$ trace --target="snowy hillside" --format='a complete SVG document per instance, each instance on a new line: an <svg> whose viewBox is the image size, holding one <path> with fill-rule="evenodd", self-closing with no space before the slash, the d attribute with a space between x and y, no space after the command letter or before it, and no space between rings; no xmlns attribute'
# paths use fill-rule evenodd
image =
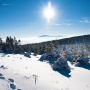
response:
<svg viewBox="0 0 90 90"><path fill-rule="evenodd" d="M25 57L24 55L16 54L6 54L0 53L0 90L90 90L90 69L89 65L87 68L86 65L83 69L83 67L76 67L73 65L68 61L68 65L72 68L69 70L64 70L54 71L51 66L51 64L47 61L39 61L40 55L34 56L32 52L31 57L32 58Z"/></svg>

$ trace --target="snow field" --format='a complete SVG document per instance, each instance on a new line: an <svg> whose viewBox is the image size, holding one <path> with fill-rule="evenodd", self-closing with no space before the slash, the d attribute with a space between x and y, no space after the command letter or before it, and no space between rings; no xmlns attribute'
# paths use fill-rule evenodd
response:
<svg viewBox="0 0 90 90"><path fill-rule="evenodd" d="M68 61L68 65L72 68L71 69L70 71L64 70L66 71L60 70L62 71L54 71L49 63L45 62L38 61L40 57L40 55L34 56L32 53L31 58L25 57L24 55L16 54L8 54L4 55L3 53L0 53L0 81L1 85L0 86L0 90L32 90L90 90L90 69L86 69L81 67L77 67L73 65Z"/></svg>

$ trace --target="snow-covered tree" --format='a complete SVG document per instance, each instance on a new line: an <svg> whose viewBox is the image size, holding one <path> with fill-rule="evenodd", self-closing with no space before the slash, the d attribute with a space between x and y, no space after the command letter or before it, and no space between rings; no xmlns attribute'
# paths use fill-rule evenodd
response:
<svg viewBox="0 0 90 90"><path fill-rule="evenodd" d="M19 46L21 44L21 40L19 38L18 43Z"/></svg>
<svg viewBox="0 0 90 90"><path fill-rule="evenodd" d="M3 42L2 38L0 36L0 44L4 43Z"/></svg>

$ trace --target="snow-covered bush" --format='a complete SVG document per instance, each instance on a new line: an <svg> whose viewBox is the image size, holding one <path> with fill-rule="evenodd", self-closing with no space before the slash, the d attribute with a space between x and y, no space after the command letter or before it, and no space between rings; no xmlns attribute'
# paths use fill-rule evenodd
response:
<svg viewBox="0 0 90 90"><path fill-rule="evenodd" d="M87 45L81 44L78 49L79 55L81 57L88 57L89 53L89 51L87 47L85 46Z"/></svg>
<svg viewBox="0 0 90 90"><path fill-rule="evenodd" d="M31 58L30 54L31 56L31 54L27 52L26 53L25 51L24 56Z"/></svg>
<svg viewBox="0 0 90 90"><path fill-rule="evenodd" d="M54 59L55 60L60 57L60 53L59 53L56 51L53 52L52 50L50 53L46 53L41 56L40 60L44 60L47 59L45 60Z"/></svg>
<svg viewBox="0 0 90 90"><path fill-rule="evenodd" d="M59 52L61 57L64 57L66 60L71 61L72 60L71 49L71 45L61 45L60 47L60 51Z"/></svg>
<svg viewBox="0 0 90 90"><path fill-rule="evenodd" d="M41 60L39 61L45 60L48 55L48 53L46 53L42 55L39 60Z"/></svg>
<svg viewBox="0 0 90 90"><path fill-rule="evenodd" d="M89 64L89 58L85 57L87 58L83 57L79 57L78 59L77 57L76 64L78 63L78 65L83 64L81 65Z"/></svg>
<svg viewBox="0 0 90 90"><path fill-rule="evenodd" d="M79 57L78 46L79 45L71 45L70 49L70 53L72 60L75 59Z"/></svg>
<svg viewBox="0 0 90 90"><path fill-rule="evenodd" d="M72 59L71 55L69 50L65 50L64 52L63 50L63 54L61 56L65 58L66 60L71 61Z"/></svg>
<svg viewBox="0 0 90 90"><path fill-rule="evenodd" d="M49 53L45 53L45 54L41 56L40 60L49 59L54 58L52 59L56 60L61 57L62 57L66 60L70 61L74 63L76 62L77 63L77 59L78 61L79 63L78 64L80 63L79 60L78 59L80 59L80 57L85 57L83 59L87 60L85 59L88 58L89 54L89 51L86 45L84 44L72 44L68 45L62 45L60 46L59 44L57 48L53 47L52 48L50 52ZM81 63L82 64L83 64L83 62ZM81 59L81 61L82 61L82 60ZM84 62L85 63L85 60Z"/></svg>
<svg viewBox="0 0 90 90"><path fill-rule="evenodd" d="M58 48L52 47L48 52L43 54L40 59L40 60L44 60L47 59L45 60L54 59L55 60L59 58L60 56L60 49L61 48L57 47Z"/></svg>
<svg viewBox="0 0 90 90"><path fill-rule="evenodd" d="M62 69L68 69L69 67L67 62L64 57L61 57L57 59L57 62L56 60L52 66L53 69L59 69L57 70Z"/></svg>
<svg viewBox="0 0 90 90"><path fill-rule="evenodd" d="M54 54L48 53L46 53L42 55L40 59L40 61L44 60L48 60L52 58L54 59Z"/></svg>
<svg viewBox="0 0 90 90"><path fill-rule="evenodd" d="M88 48L83 44L74 44L76 45L72 45L71 48L71 55L72 59L71 62L78 66L78 65L82 64L86 64L85 63L84 59L85 61L87 57L88 60L89 53Z"/></svg>
<svg viewBox="0 0 90 90"><path fill-rule="evenodd" d="M5 53L13 53L13 46L5 45L4 49L3 49Z"/></svg>
<svg viewBox="0 0 90 90"><path fill-rule="evenodd" d="M0 50L0 53L3 53L3 50Z"/></svg>

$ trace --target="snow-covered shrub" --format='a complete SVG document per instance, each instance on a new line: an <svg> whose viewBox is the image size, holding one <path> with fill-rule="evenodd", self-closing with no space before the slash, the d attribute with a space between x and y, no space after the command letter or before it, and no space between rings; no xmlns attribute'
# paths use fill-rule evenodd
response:
<svg viewBox="0 0 90 90"><path fill-rule="evenodd" d="M24 56L31 58L30 54L31 56L31 54L27 52L26 53L25 51Z"/></svg>
<svg viewBox="0 0 90 90"><path fill-rule="evenodd" d="M48 60L52 58L54 59L54 54L46 53L42 55L40 59L41 61L44 60Z"/></svg>
<svg viewBox="0 0 90 90"><path fill-rule="evenodd" d="M71 55L69 50L65 50L64 52L63 50L62 58L63 56L66 60L71 61L72 59Z"/></svg>
<svg viewBox="0 0 90 90"><path fill-rule="evenodd" d="M53 48L53 49L50 53L51 56L52 54L52 58L56 60L57 59L60 57L60 48Z"/></svg>
<svg viewBox="0 0 90 90"><path fill-rule="evenodd" d="M89 51L87 47L83 44L81 44L78 49L79 55L81 57L88 57L89 53Z"/></svg>
<svg viewBox="0 0 90 90"><path fill-rule="evenodd" d="M52 66L53 69L59 69L57 70L62 69L68 69L69 67L67 62L64 57L61 57L57 59L57 62L56 60Z"/></svg>
<svg viewBox="0 0 90 90"><path fill-rule="evenodd" d="M72 59L71 50L72 52L71 47L71 45L61 45L60 47L60 51L59 52L61 57L64 57L66 60L71 61Z"/></svg>
<svg viewBox="0 0 90 90"><path fill-rule="evenodd" d="M62 51L62 55L60 56L64 56L63 57L67 59L65 60L68 60L72 62L76 62L76 60L80 57L86 57L84 58L88 57L89 53L88 48L83 44L75 44L73 45L66 45L66 48Z"/></svg>
<svg viewBox="0 0 90 90"><path fill-rule="evenodd" d="M40 61L45 60L48 55L46 52L45 54L44 54L40 57Z"/></svg>
<svg viewBox="0 0 90 90"><path fill-rule="evenodd" d="M83 57L79 57L78 59L77 57L76 63L83 64L81 65L89 64L89 58L85 57L87 58Z"/></svg>
<svg viewBox="0 0 90 90"><path fill-rule="evenodd" d="M83 61L87 59L88 61L89 52L87 47L83 44L75 44L77 45L72 45L71 53L72 61L70 62L73 62L76 66L77 64L77 66L81 64L85 64L85 61Z"/></svg>
<svg viewBox="0 0 90 90"><path fill-rule="evenodd" d="M13 47L11 46L6 46L5 49L5 53L13 53Z"/></svg>
<svg viewBox="0 0 90 90"><path fill-rule="evenodd" d="M37 56L37 53L36 52L32 55Z"/></svg>
<svg viewBox="0 0 90 90"><path fill-rule="evenodd" d="M60 56L60 48L58 48L52 47L51 51L48 52L43 54L40 59L40 60L44 60L47 59L45 60L54 59L55 60L59 58Z"/></svg>
<svg viewBox="0 0 90 90"><path fill-rule="evenodd" d="M47 59L45 60L54 59L55 60L60 57L60 52L59 54L56 50L55 52L51 51L50 53L46 53L41 56L40 60L44 60Z"/></svg>
<svg viewBox="0 0 90 90"><path fill-rule="evenodd" d="M3 50L0 50L0 53L3 53Z"/></svg>
<svg viewBox="0 0 90 90"><path fill-rule="evenodd" d="M75 58L76 60L79 56L78 51L78 45L76 43L75 45L71 45L70 48L70 53L72 60L70 61L75 61Z"/></svg>

